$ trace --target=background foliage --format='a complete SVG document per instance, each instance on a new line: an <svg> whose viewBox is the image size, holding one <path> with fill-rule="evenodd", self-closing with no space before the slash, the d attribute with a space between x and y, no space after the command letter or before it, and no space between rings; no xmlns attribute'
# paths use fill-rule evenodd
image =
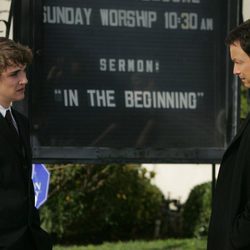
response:
<svg viewBox="0 0 250 250"><path fill-rule="evenodd" d="M154 175L154 172L149 172L144 168L139 165L133 164L85 165L82 164L76 165L58 165L48 166L51 172L51 179L49 199L46 204L41 208L41 217L44 228L57 235L58 241L64 243L99 243L104 241L108 241L147 238L152 238L154 234L155 222L160 216L163 196L159 189L150 182Z"/></svg>
<svg viewBox="0 0 250 250"><path fill-rule="evenodd" d="M210 182L195 186L191 191L189 196L183 208L183 235L187 237L196 237L207 236L208 230L209 221L211 212L211 201L212 197L211 192L211 182Z"/></svg>
<svg viewBox="0 0 250 250"><path fill-rule="evenodd" d="M245 118L247 115L249 110L248 105L248 100L249 90L248 90L244 87L241 84L241 89L240 104L240 116L241 118Z"/></svg>

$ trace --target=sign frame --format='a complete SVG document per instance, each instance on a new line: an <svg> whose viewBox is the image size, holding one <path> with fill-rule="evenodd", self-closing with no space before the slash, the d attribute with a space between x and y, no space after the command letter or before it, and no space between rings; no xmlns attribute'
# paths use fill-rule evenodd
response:
<svg viewBox="0 0 250 250"><path fill-rule="evenodd" d="M224 146L220 148L198 148L194 147L190 148L166 148L162 149L148 148L124 148L120 149L107 147L65 147L39 146L35 145L34 139L32 136L33 148L33 157L34 161L40 161L52 163L83 162L92 162L96 163L113 162L127 162L150 163L218 163L221 159L226 147L229 143L236 132L239 121L239 85L237 79L232 74L232 66L228 55L226 55L225 65L220 66L225 69L224 77L226 80L226 101L225 106L227 119L228 123L227 128L227 139ZM33 48L35 53L35 61L39 63L40 57L41 25L42 12L41 14L42 1L25 0L21 3L15 0L14 13L19 9L19 14L14 17L14 39L27 44ZM224 28L229 31L239 23L240 13L234 11L239 10L240 0L236 1L229 0L228 3L227 13L225 13L227 21ZM32 108L30 99L27 98L24 102L16 105L17 109L29 115ZM39 64L34 64L30 71L30 95L32 92L32 86L39 79L39 75L34 76L33 72L37 72L36 68ZM30 13L40 13L30 15L27 19L27 10ZM24 19L27 29L22 29L23 25ZM225 57L224 53L221 52L221 57Z"/></svg>

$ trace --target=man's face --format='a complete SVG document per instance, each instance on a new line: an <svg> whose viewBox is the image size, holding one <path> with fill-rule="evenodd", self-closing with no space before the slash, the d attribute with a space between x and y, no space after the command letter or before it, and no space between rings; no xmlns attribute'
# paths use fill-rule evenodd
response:
<svg viewBox="0 0 250 250"><path fill-rule="evenodd" d="M10 66L0 74L0 104L5 107L9 107L11 103L11 102L16 101L22 100L24 97L25 91L25 87L28 82L26 76L26 65L17 65L13 66Z"/></svg>
<svg viewBox="0 0 250 250"><path fill-rule="evenodd" d="M230 52L231 58L234 64L234 66L233 73L238 76L241 80L243 85L247 88L250 88L250 58L242 49L240 45L239 41L234 42L236 43L230 45Z"/></svg>

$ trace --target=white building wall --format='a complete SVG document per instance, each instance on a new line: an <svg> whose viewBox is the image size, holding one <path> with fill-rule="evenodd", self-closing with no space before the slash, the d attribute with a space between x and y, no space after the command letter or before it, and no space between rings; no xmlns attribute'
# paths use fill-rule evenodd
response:
<svg viewBox="0 0 250 250"><path fill-rule="evenodd" d="M250 19L250 0L243 0L243 19L245 20Z"/></svg>
<svg viewBox="0 0 250 250"><path fill-rule="evenodd" d="M148 170L153 171L157 174L152 182L161 190L166 198L178 199L183 203L185 202L192 188L195 186L212 180L212 165L208 164L144 164L143 166ZM216 166L216 174L218 174L219 166Z"/></svg>
<svg viewBox="0 0 250 250"><path fill-rule="evenodd" d="M0 24L0 36L3 37L6 35L6 26L2 20L7 21L8 21L9 12L11 0L0 0L0 21L1 19Z"/></svg>

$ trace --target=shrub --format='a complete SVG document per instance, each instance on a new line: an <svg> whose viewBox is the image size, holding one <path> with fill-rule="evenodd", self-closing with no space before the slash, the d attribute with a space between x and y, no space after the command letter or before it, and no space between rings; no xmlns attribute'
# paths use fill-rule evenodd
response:
<svg viewBox="0 0 250 250"><path fill-rule="evenodd" d="M59 242L84 243L99 243L103 241L125 240L143 238L152 238L154 230L155 220L159 217L162 201L162 193L154 186L150 183L153 173L149 172L139 165L127 165L111 164L109 165L80 165L50 166L51 172L51 182L49 199L46 204L41 210L41 216L44 226L48 231L56 233L59 237Z"/></svg>
<svg viewBox="0 0 250 250"><path fill-rule="evenodd" d="M194 237L206 236L208 232L208 227L211 211L211 181L194 187L191 191L187 200L183 208L183 232L184 236L189 237Z"/></svg>

